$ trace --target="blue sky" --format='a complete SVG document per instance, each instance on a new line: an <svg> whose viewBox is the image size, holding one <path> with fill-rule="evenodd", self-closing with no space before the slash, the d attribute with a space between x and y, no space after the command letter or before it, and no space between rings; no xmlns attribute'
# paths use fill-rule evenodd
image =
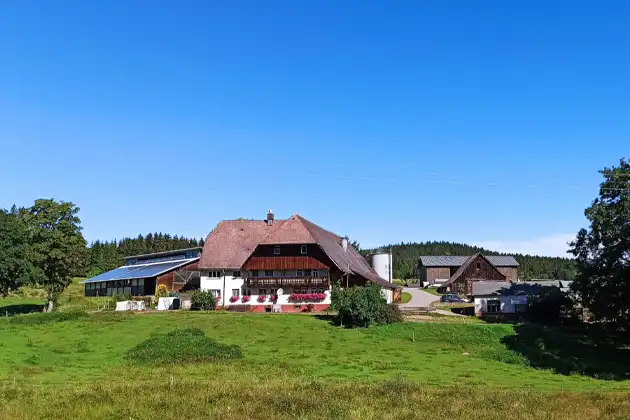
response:
<svg viewBox="0 0 630 420"><path fill-rule="evenodd" d="M586 223L582 211L597 194L598 170L630 154L630 5L623 1L592 2L418 1L227 1L223 2L77 1L22 1L4 5L0 30L0 170L0 207L29 204L39 196L71 201L79 205L87 240L119 238L154 231L203 237L223 218L260 218L272 207L280 218L296 212L329 229L370 246L401 241L448 240L486 245L502 250L562 255L566 242Z"/></svg>

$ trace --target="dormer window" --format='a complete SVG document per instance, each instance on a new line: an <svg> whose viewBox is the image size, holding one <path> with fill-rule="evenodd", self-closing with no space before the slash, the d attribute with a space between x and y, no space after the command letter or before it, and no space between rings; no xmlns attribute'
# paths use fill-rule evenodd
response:
<svg viewBox="0 0 630 420"><path fill-rule="evenodd" d="M306 253L307 255L308 250L307 245L301 245L301 254L305 255Z"/></svg>

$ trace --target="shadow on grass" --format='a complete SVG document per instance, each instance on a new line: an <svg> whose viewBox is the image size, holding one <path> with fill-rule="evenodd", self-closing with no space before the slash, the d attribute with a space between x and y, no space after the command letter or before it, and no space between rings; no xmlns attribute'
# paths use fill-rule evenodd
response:
<svg viewBox="0 0 630 420"><path fill-rule="evenodd" d="M630 350L627 336L622 341L620 337L605 333L601 331L574 328L569 330L532 324L522 324L514 327L516 334L502 339L506 347L523 355L531 366L540 369L550 369L559 374L568 375L579 374L606 380L630 380Z"/></svg>
<svg viewBox="0 0 630 420"><path fill-rule="evenodd" d="M330 326L339 326L339 324L336 319L336 316L331 314L325 314L320 313L313 315L314 318L323 321L327 322Z"/></svg>
<svg viewBox="0 0 630 420"><path fill-rule="evenodd" d="M9 305L0 307L0 316L11 316L15 315L31 313L36 312L42 312L44 305L30 304L16 304L14 305Z"/></svg>

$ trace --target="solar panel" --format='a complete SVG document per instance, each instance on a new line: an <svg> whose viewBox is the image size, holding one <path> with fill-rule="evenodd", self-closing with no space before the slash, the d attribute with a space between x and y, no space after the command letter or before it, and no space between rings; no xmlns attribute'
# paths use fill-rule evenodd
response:
<svg viewBox="0 0 630 420"><path fill-rule="evenodd" d="M123 266L91 278L84 281L84 283L89 283L102 281L147 278L156 276L164 272L172 270L196 260L196 258L194 259L174 261L144 265Z"/></svg>

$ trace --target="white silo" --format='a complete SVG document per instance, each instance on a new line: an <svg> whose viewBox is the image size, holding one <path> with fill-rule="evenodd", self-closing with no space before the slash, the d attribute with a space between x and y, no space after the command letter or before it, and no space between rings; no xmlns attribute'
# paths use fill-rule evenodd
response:
<svg viewBox="0 0 630 420"><path fill-rule="evenodd" d="M391 254L387 253L380 253L376 254L371 254L371 264L374 269L379 276L387 281L392 282L392 273L393 275L392 266L392 258Z"/></svg>

